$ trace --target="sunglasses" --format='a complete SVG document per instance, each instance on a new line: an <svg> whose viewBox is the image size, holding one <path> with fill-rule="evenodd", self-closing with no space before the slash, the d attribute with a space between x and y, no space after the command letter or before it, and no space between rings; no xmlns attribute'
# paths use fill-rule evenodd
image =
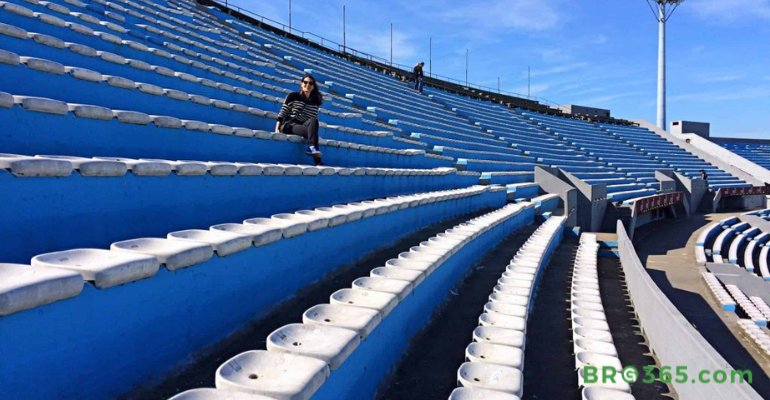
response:
<svg viewBox="0 0 770 400"><path fill-rule="evenodd" d="M306 81L304 80L300 83L307 85L314 85L314 82L310 81Z"/></svg>

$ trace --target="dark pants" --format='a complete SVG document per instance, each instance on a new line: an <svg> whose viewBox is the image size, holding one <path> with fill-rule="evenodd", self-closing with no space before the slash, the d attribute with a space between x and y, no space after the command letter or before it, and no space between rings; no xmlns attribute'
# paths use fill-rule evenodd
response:
<svg viewBox="0 0 770 400"><path fill-rule="evenodd" d="M421 78L417 78L415 81L415 86L413 87L421 93L423 92L423 83Z"/></svg>
<svg viewBox="0 0 770 400"><path fill-rule="evenodd" d="M319 130L319 123L318 119L312 118L302 124L296 124L289 122L284 125L282 129L282 133L301 136L307 139L308 144L314 146L319 149L318 139L319 140L318 132Z"/></svg>
<svg viewBox="0 0 770 400"><path fill-rule="evenodd" d="M302 124L294 124L290 122L286 123L281 129L282 133L297 135L306 138L309 146L313 146L320 152L318 130L319 132L319 121L315 117L306 121ZM315 158L317 164L321 162L320 156Z"/></svg>

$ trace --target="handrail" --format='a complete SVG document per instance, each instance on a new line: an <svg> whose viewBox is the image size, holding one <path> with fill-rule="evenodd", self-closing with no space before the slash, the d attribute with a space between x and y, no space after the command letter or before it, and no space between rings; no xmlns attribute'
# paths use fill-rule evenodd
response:
<svg viewBox="0 0 770 400"><path fill-rule="evenodd" d="M345 45L336 42L311 32L303 31L289 26L283 23L242 8L236 5L230 5L228 0L208 0L216 3L245 15L248 15L264 24L302 38L328 49L340 53L347 53L362 58L377 62L387 66L398 68L410 74L413 67L393 62L384 58L360 51ZM427 77L442 80L472 89L484 90L491 93L495 93L539 102L550 107L558 107L559 104L542 97L536 96L526 95L514 92L499 90L490 87L472 83L438 74L426 73Z"/></svg>

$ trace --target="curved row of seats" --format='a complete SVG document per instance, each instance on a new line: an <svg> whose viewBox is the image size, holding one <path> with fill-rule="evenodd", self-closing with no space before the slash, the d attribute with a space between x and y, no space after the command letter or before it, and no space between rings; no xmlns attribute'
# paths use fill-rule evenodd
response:
<svg viewBox="0 0 770 400"><path fill-rule="evenodd" d="M538 228L516 254L495 286L479 318L479 325L473 332L473 342L465 349L466 361L458 370L458 388L453 391L449 398L451 400L487 399L510 400L520 399L523 394L523 377L527 319L533 308L539 280L553 252L560 242L562 238L566 217L554 217L549 219Z"/></svg>
<svg viewBox="0 0 770 400"><path fill-rule="evenodd" d="M250 218L241 223L221 223L206 229L187 229L159 237L128 240L114 243L109 249L77 249L33 257L32 265L3 264L0 273L0 328L3 332L0 352L16 362L0 364L0 375L25 374L41 368L52 369L65 365L90 379L89 389L103 397L113 397L132 389L137 384L164 372L199 349L217 342L249 321L264 315L277 304L340 266L345 265L421 227L451 217L505 204L505 188L475 186L469 188L395 197L275 215L271 218ZM56 375L34 389L19 381L6 384L3 390L11 397L74 398L79 391L65 375ZM72 348L100 348L99 352L50 351L65 342ZM170 338L159 346L151 345L160 338ZM29 326L44 326L48 328L29 330ZM120 383L109 377L122 376Z"/></svg>
<svg viewBox="0 0 770 400"><path fill-rule="evenodd" d="M709 272L703 272L702 275L708 287L710 292L719 303L722 309L728 311L735 311L736 308L736 304L729 292L724 287L714 274Z"/></svg>
<svg viewBox="0 0 770 400"><path fill-rule="evenodd" d="M154 159L92 158L57 156L24 156L0 154L0 185L16 195L6 200L6 207L0 208L0 218L16 229L0 232L0 239L9 246L3 256L3 262L27 262L33 255L75 247L104 247L115 241L133 237L164 235L171 230L207 226L222 221L264 216L301 209L432 190L443 190L474 185L480 178L451 169L358 168L258 163L208 162L186 160L174 161ZM40 232L52 232L63 226L80 234L74 235L45 235ZM205 209L205 213L190 212ZM35 179L27 177L48 177Z"/></svg>
<svg viewBox="0 0 770 400"><path fill-rule="evenodd" d="M770 233L764 232L757 226L752 226L750 221L742 221L737 217L730 217L718 222L710 224L699 234L695 248L696 260L701 266L710 261L717 263L729 263L739 265L750 272L755 272L765 280L770 280L770 269L768 262L770 251L766 244L770 238ZM755 216L767 220L769 210L760 210L743 214L745 216Z"/></svg>
<svg viewBox="0 0 770 400"><path fill-rule="evenodd" d="M770 315L770 310L761 298L755 297L750 298L744 294L742 290L738 286L729 284L724 286L740 308L756 325L767 326ZM762 306L761 310L755 302L759 302Z"/></svg>
<svg viewBox="0 0 770 400"><path fill-rule="evenodd" d="M739 319L738 321L741 332L751 340L764 352L766 356L770 356L770 335L753 321L746 319Z"/></svg>
<svg viewBox="0 0 770 400"><path fill-rule="evenodd" d="M596 367L600 372L603 367L612 367L617 371L621 371L623 367L617 353L604 310L600 294L597 261L599 247L595 234L583 233L580 238L580 244L576 255L572 279L570 307L572 324L575 361L578 377L579 386L585 389L595 386L603 388L607 392L603 398L622 399L632 399L630 385L622 380L611 382L600 381L592 383L586 382L584 375L586 366ZM595 398L588 396L584 393L584 397Z"/></svg>
<svg viewBox="0 0 770 400"><path fill-rule="evenodd" d="M266 340L267 350L252 350L237 355L220 366L215 374L217 390L234 391L277 398L316 399L366 398L373 396L380 380L398 359L414 334L420 330L454 283L486 249L506 236L515 228L532 222L534 207L530 204L512 204L457 226L426 241L371 271L370 276L356 279L350 287L331 294L329 304L320 304L305 311L301 324L290 324L275 330ZM175 400L194 398L223 398L224 394L212 392L204 397L199 392L193 391L174 396Z"/></svg>
<svg viewBox="0 0 770 400"><path fill-rule="evenodd" d="M697 239L695 251L696 260L699 264L704 265L708 261L708 257L712 256L716 250L719 252L715 254L721 254L722 247L716 248L714 246L715 239L721 235L722 235L723 231L729 231L731 226L735 225L739 221L738 217L731 217L711 224L702 230ZM726 236L733 236L729 233L723 237L723 241Z"/></svg>
<svg viewBox="0 0 770 400"><path fill-rule="evenodd" d="M0 92L0 128L9 133L4 140L5 152L22 154L58 154L85 157L109 155L116 157L142 159L187 159L198 160L213 159L238 162L258 162L304 164L309 159L303 152L302 137L259 130L244 129L166 116L156 116L132 111L114 110L98 106L74 104L39 97L13 96ZM422 149L398 149L364 145L352 142L323 139L321 144L328 159L333 160L335 165L349 167L430 168L451 166L444 158L428 157ZM26 131L18 132L22 126Z"/></svg>
<svg viewBox="0 0 770 400"><path fill-rule="evenodd" d="M770 306L760 297L754 296L748 297L738 286L730 284L723 285L713 273L707 272L701 273L711 293L721 306L722 310L738 312L736 306L756 325L767 326L770 315Z"/></svg>

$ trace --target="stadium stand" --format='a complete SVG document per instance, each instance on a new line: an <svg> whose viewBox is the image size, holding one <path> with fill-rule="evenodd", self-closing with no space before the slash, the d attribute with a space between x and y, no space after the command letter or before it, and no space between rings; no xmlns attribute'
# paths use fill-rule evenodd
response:
<svg viewBox="0 0 770 400"><path fill-rule="evenodd" d="M727 149L740 156L761 166L766 169L770 169L770 145L765 140L749 140L735 139L715 138L716 137L710 139L715 143Z"/></svg>
<svg viewBox="0 0 770 400"><path fill-rule="evenodd" d="M571 118L529 99L501 98L429 79L423 97L394 77L395 70L362 62L280 32L221 5L201 0L0 0L0 185L7 194L0 215L7 229L0 229L0 355L0 390L6 398L115 398L167 379L211 349L319 283L416 232L456 218L465 221L417 243L329 296L328 303L312 306L267 337L265 347L223 357L213 375L216 389L181 386L173 399L370 399L457 283L475 271L473 264L523 225L540 224L527 243L520 247L488 298L453 384L451 399L514 399L523 397L524 355L528 319L536 301L538 282L561 239L586 229L567 222L572 213L594 208L600 223L606 202L637 211L636 202L672 192L656 173L673 171L693 180L705 169L710 191L751 186L648 130L617 119L615 124ZM599 246L611 247L585 231L580 238L570 296L576 367L584 399L632 399L629 386L595 387L582 383L584 365L620 365L602 307L596 276ZM698 262L733 262L769 280L767 232L737 217L715 223L702 233L695 250ZM320 145L327 165L313 166L302 137L272 132L280 106L305 74L313 74L325 99L320 114ZM770 309L763 300L703 274L725 309L738 305L754 324L766 324ZM568 192L551 189L535 176L541 167L587 199L589 206L568 204ZM745 331L767 352L769 339L742 321ZM17 377L39 376L40 371L57 371L34 385ZM585 195L593 188L606 187L606 197ZM769 219L770 210L746 214Z"/></svg>

